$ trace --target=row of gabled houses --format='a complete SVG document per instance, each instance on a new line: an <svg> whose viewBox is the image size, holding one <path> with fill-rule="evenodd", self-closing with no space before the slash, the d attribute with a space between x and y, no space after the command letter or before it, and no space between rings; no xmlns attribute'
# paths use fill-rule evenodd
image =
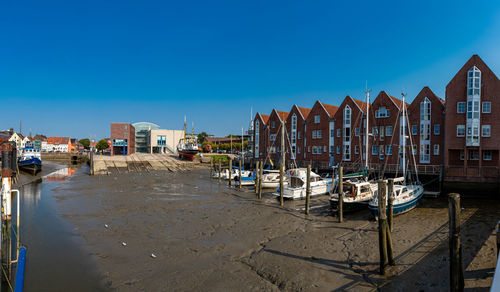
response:
<svg viewBox="0 0 500 292"><path fill-rule="evenodd" d="M35 148L39 148L43 152L76 152L80 151L84 149L83 145L80 144L76 138L62 137L47 137L43 135L25 136L20 133L14 132L12 128L7 131L0 131L0 143L7 142L13 142L18 149L24 148L29 145Z"/></svg>
<svg viewBox="0 0 500 292"><path fill-rule="evenodd" d="M381 90L372 102L364 96L361 100L347 95L338 107L317 100L311 108L293 105L289 111L272 110L270 114L257 113L254 119L254 138L253 155L255 159L262 160L268 159L276 163L281 161L283 140L287 165L294 163L301 167L308 164L325 169L338 164L351 169L361 169L368 164L369 168L396 172L401 170L403 165L417 168L421 172L429 174L442 174L447 181L483 181L498 182L500 178L499 164L500 134L500 117L500 81L478 55L473 55L446 86L446 101L437 96L429 87L424 87L410 104ZM403 161L403 148L407 154L407 160ZM281 133L281 127L285 129L283 139ZM403 128L406 133L406 140L403 139ZM403 106L407 114L403 116ZM408 147L402 148L403 142Z"/></svg>

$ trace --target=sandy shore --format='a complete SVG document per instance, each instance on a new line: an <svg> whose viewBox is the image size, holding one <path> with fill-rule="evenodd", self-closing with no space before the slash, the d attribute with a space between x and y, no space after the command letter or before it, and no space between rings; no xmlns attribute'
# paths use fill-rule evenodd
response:
<svg viewBox="0 0 500 292"><path fill-rule="evenodd" d="M238 191L208 179L208 170L197 170L192 172L174 173L161 172L124 174L117 176L72 176L70 184L61 185L54 190L62 216L77 227L76 231L84 237L90 250L98 259L99 268L106 273L108 288L123 291L301 291L305 290L320 291L342 290L363 291L383 290L392 291L411 291L448 290L448 220L446 199L424 199L415 211L396 217L393 238L397 265L389 269L389 277L378 276L378 244L377 224L366 211L345 215L345 222L339 225L329 212L327 198L313 199L311 216L304 216L302 210L304 202L286 202L285 208L281 208L276 200L268 195L259 201L251 190ZM466 287L475 290L488 290L496 262L495 240L491 235L500 214L499 201L467 200L463 202L464 225L462 234Z"/></svg>

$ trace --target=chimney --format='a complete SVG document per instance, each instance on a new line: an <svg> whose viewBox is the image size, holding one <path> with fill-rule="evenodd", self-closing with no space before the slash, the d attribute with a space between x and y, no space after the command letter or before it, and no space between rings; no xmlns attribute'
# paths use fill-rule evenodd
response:
<svg viewBox="0 0 500 292"><path fill-rule="evenodd" d="M13 131L14 132L12 127L11 129L10 127L9 134L12 135L13 135Z"/></svg>

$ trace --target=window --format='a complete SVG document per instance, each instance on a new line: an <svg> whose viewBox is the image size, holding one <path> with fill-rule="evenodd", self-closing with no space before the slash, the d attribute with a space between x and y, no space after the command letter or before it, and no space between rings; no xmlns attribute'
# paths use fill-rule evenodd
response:
<svg viewBox="0 0 500 292"><path fill-rule="evenodd" d="M492 160L492 151L490 150L484 150L483 153L483 160Z"/></svg>
<svg viewBox="0 0 500 292"><path fill-rule="evenodd" d="M299 132L301 131L297 132L297 135L298 139L301 139L301 132Z"/></svg>
<svg viewBox="0 0 500 292"><path fill-rule="evenodd" d="M468 84L467 86L468 90L467 94L470 95L480 95L481 72L476 66L473 66L468 72Z"/></svg>
<svg viewBox="0 0 500 292"><path fill-rule="evenodd" d="M430 144L421 144L420 147L420 163L429 163L430 161ZM416 148L415 146L415 150L416 152Z"/></svg>
<svg viewBox="0 0 500 292"><path fill-rule="evenodd" d="M412 145L412 153L413 155L417 155L417 145Z"/></svg>
<svg viewBox="0 0 500 292"><path fill-rule="evenodd" d="M471 149L469 150L468 151L468 160L479 160L479 152L480 151Z"/></svg>
<svg viewBox="0 0 500 292"><path fill-rule="evenodd" d="M337 137L340 137L341 135L341 129L337 129Z"/></svg>
<svg viewBox="0 0 500 292"><path fill-rule="evenodd" d="M482 105L482 113L491 113L491 102L483 102Z"/></svg>
<svg viewBox="0 0 500 292"><path fill-rule="evenodd" d="M465 135L465 125L457 125L457 137L464 137Z"/></svg>
<svg viewBox="0 0 500 292"><path fill-rule="evenodd" d="M436 156L439 155L440 151L439 150L439 144L434 144L433 154Z"/></svg>
<svg viewBox="0 0 500 292"><path fill-rule="evenodd" d="M312 154L317 154L317 147L316 146L312 146Z"/></svg>
<svg viewBox="0 0 500 292"><path fill-rule="evenodd" d="M317 137L318 139L322 138L322 130L317 130Z"/></svg>
<svg viewBox="0 0 500 292"><path fill-rule="evenodd" d="M322 154L322 147L321 146L317 146L317 154Z"/></svg>
<svg viewBox="0 0 500 292"><path fill-rule="evenodd" d="M295 114L295 112L292 116L292 130L296 130L297 126L297 118Z"/></svg>
<svg viewBox="0 0 500 292"><path fill-rule="evenodd" d="M434 125L434 135L440 135L440 125Z"/></svg>
<svg viewBox="0 0 500 292"><path fill-rule="evenodd" d="M311 150L311 146L308 146L308 151L310 154Z"/></svg>
<svg viewBox="0 0 500 292"><path fill-rule="evenodd" d="M320 123L320 115L315 115L314 117L314 121L316 124Z"/></svg>
<svg viewBox="0 0 500 292"><path fill-rule="evenodd" d="M378 149L376 145L373 145L372 148L372 155L378 155Z"/></svg>
<svg viewBox="0 0 500 292"><path fill-rule="evenodd" d="M465 113L465 102L458 102L457 105L457 113Z"/></svg>
<svg viewBox="0 0 500 292"><path fill-rule="evenodd" d="M460 150L460 160L464 160L464 150Z"/></svg>
<svg viewBox="0 0 500 292"><path fill-rule="evenodd" d="M271 128L275 128L275 121L271 121Z"/></svg>
<svg viewBox="0 0 500 292"><path fill-rule="evenodd" d="M359 154L359 146L357 145L355 145L355 154Z"/></svg>
<svg viewBox="0 0 500 292"><path fill-rule="evenodd" d="M482 136L485 137L490 137L491 135L491 126L489 125L482 125Z"/></svg>
<svg viewBox="0 0 500 292"><path fill-rule="evenodd" d="M297 147L297 153L300 154L301 152L300 151L300 147Z"/></svg>
<svg viewBox="0 0 500 292"><path fill-rule="evenodd" d="M392 136L393 134L393 127L391 126L386 126L385 131L386 131L385 135L388 136Z"/></svg>
<svg viewBox="0 0 500 292"><path fill-rule="evenodd" d="M387 155L392 155L392 146L390 145L386 145L386 152L385 150L386 154Z"/></svg>
<svg viewBox="0 0 500 292"><path fill-rule="evenodd" d="M334 152L334 146L330 146L330 154L333 154Z"/></svg>
<svg viewBox="0 0 500 292"><path fill-rule="evenodd" d="M423 121L430 121L431 119L431 105L430 101L426 96L423 101L420 104L420 120Z"/></svg>
<svg viewBox="0 0 500 292"><path fill-rule="evenodd" d="M358 137L359 135L359 128L355 128L355 136Z"/></svg>
<svg viewBox="0 0 500 292"><path fill-rule="evenodd" d="M276 138L277 134L271 134L270 137L270 141L273 142L277 139Z"/></svg>
<svg viewBox="0 0 500 292"><path fill-rule="evenodd" d="M334 137L335 136L334 133L334 129L331 129L330 132L330 137Z"/></svg>
<svg viewBox="0 0 500 292"><path fill-rule="evenodd" d="M157 136L157 145L160 146L166 146L166 136L162 135L161 136Z"/></svg>
<svg viewBox="0 0 500 292"><path fill-rule="evenodd" d="M384 149L385 149L384 145L380 145L378 148L380 153L384 153Z"/></svg>
<svg viewBox="0 0 500 292"><path fill-rule="evenodd" d="M337 152L336 150L337 154L340 154L340 145L337 146Z"/></svg>
<svg viewBox="0 0 500 292"><path fill-rule="evenodd" d="M412 125L412 135L417 135L418 133L418 126L416 125Z"/></svg>
<svg viewBox="0 0 500 292"><path fill-rule="evenodd" d="M376 118L384 118L389 117L389 111L388 109L384 107L380 107L379 109L375 111L375 114Z"/></svg>
<svg viewBox="0 0 500 292"><path fill-rule="evenodd" d="M317 131L315 130L313 130L312 135L312 139L316 139L317 137Z"/></svg>
<svg viewBox="0 0 500 292"><path fill-rule="evenodd" d="M384 154L382 153L379 154L379 159L382 160L384 159Z"/></svg>
<svg viewBox="0 0 500 292"><path fill-rule="evenodd" d="M378 129L380 129L380 140L383 141L384 139L384 129L386 129L382 126Z"/></svg>

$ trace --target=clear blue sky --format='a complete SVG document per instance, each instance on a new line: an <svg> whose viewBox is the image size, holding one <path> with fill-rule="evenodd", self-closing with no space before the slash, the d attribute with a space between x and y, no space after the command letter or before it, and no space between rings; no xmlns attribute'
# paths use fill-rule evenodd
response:
<svg viewBox="0 0 500 292"><path fill-rule="evenodd" d="M274 108L287 111L295 104L310 108L316 99L338 106L346 95L363 98L366 80L374 96L382 89L399 98L403 89L411 100L424 85L429 87L442 98L447 83L472 54L479 54L496 73L500 76L500 1L300 1L103 1L2 1L0 8L0 97L3 103L0 119L0 128L18 128L22 118L24 134L29 130L53 136L87 137L92 134L101 137L109 136L109 122L152 121L163 128L181 129L186 114L189 123L194 122L196 132L203 131L218 135L238 133L249 125L250 109L268 114Z"/></svg>

